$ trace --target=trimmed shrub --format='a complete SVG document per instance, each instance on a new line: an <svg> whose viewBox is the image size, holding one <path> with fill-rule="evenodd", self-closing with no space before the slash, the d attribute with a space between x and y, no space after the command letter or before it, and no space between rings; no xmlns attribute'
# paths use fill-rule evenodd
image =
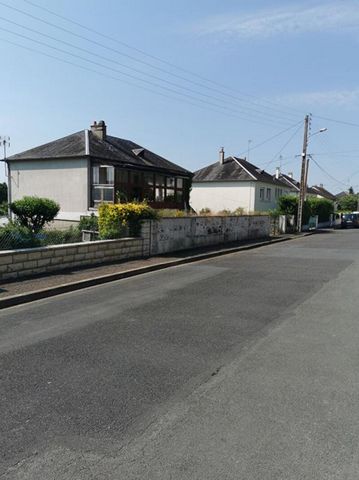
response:
<svg viewBox="0 0 359 480"><path fill-rule="evenodd" d="M99 208L99 227L100 237L105 239L122 237L127 226L128 227L130 236L139 236L141 231L141 222L146 219L158 219L158 213L144 202L140 203L131 202L133 203L119 204L102 204Z"/></svg>
<svg viewBox="0 0 359 480"><path fill-rule="evenodd" d="M91 231L95 231L97 232L99 227L98 224L98 217L93 213L92 212L90 216L81 216L80 221L77 227L80 231L85 230Z"/></svg>
<svg viewBox="0 0 359 480"><path fill-rule="evenodd" d="M51 222L56 216L60 209L59 205L51 199L26 196L19 200L15 201L10 204L11 211L15 214L20 225L28 229L33 233L37 233L41 231L45 224Z"/></svg>

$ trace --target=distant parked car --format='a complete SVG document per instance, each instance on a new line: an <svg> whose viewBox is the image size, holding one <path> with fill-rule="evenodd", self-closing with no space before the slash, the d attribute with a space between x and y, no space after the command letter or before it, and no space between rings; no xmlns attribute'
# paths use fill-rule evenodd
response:
<svg viewBox="0 0 359 480"><path fill-rule="evenodd" d="M343 228L353 227L358 228L359 226L359 214L357 213L344 213L343 215L342 213L341 226Z"/></svg>

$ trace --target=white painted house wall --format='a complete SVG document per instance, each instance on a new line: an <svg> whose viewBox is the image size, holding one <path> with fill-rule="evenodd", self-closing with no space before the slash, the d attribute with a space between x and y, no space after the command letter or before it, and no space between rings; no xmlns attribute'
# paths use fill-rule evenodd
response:
<svg viewBox="0 0 359 480"><path fill-rule="evenodd" d="M290 194L290 189L283 186L276 186L273 184L261 182L256 182L255 197L254 211L266 211L274 209L277 207L278 198L281 196ZM264 199L261 199L261 189L264 189ZM270 199L268 199L267 191L270 191Z"/></svg>
<svg viewBox="0 0 359 480"><path fill-rule="evenodd" d="M20 199L25 196L32 196L45 197L54 200L60 204L60 216L70 212L78 212L82 214L88 210L89 204L89 163L88 159L53 159L49 160L10 161L11 175L11 196L12 200Z"/></svg>
<svg viewBox="0 0 359 480"><path fill-rule="evenodd" d="M208 208L213 212L219 212L226 209L232 211L236 210L239 207L243 208L245 213L253 211L255 203L255 182L229 182L193 182L190 197L190 205L196 212L200 212L201 209Z"/></svg>

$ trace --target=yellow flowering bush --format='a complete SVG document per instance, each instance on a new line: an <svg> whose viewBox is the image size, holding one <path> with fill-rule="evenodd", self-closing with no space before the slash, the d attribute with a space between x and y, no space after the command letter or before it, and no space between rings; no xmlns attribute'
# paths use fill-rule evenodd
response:
<svg viewBox="0 0 359 480"><path fill-rule="evenodd" d="M99 230L101 238L118 238L124 235L123 234L128 226L130 236L138 236L141 231L141 221L147 219L157 219L159 214L145 202L140 203L132 202L131 203L111 204L102 204L99 208Z"/></svg>

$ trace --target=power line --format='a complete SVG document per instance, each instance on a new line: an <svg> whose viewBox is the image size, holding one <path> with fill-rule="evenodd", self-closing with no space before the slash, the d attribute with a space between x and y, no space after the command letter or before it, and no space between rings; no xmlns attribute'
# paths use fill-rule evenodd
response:
<svg viewBox="0 0 359 480"><path fill-rule="evenodd" d="M0 1L0 4L10 9L55 28L81 39L126 57L134 61L145 65L181 79L195 84L204 88L206 88L241 102L250 103L260 108L265 108L275 110L273 107L268 107L260 105L259 103L241 99L240 98L218 90L201 83L195 82L182 76L177 75L172 72L163 69L150 63L127 54L102 43L98 42L91 38L86 37L82 35L48 21ZM115 40L108 36L80 24L72 20L57 14L32 2L28 2L28 3L49 13L92 32L103 37L108 38L118 43L123 44L128 48L132 48L123 42ZM279 112L285 113L285 115L289 115L289 113L276 109ZM138 49L134 49L139 51L144 55L146 54ZM217 83L207 79L205 80L213 83ZM187 71L193 75L199 76L189 71ZM290 113L292 117L297 115ZM157 57L148 55L154 58L158 59ZM175 66L173 63L169 65Z"/></svg>
<svg viewBox="0 0 359 480"><path fill-rule="evenodd" d="M276 160L276 159L289 144L298 133L301 129L301 123L298 128L296 130L290 137L279 151L275 154L271 160L264 165L263 169L265 169L272 163Z"/></svg>
<svg viewBox="0 0 359 480"><path fill-rule="evenodd" d="M26 50L61 62L89 72L95 73L99 75L110 79L115 80L128 85L134 86L148 92L167 98L173 99L182 103L184 102L202 109L209 110L222 114L222 115L243 120L243 117L213 108L195 103L186 99L180 98L154 90L144 86L135 84L131 82L119 78L112 75L108 74L102 72L64 59L35 49L30 47L13 42L7 39L0 38L0 41L2 41L9 44ZM258 123L264 125L266 125L262 122L254 120L249 120L253 123Z"/></svg>
<svg viewBox="0 0 359 480"><path fill-rule="evenodd" d="M285 129L258 144L257 144L250 149L251 151L258 148L272 140L285 133L293 128L297 127L300 124L302 124L302 119L301 121ZM244 150L237 155L240 156L246 153L247 151L248 150Z"/></svg>
<svg viewBox="0 0 359 480"><path fill-rule="evenodd" d="M19 33L14 32L0 26L0 29L6 32L45 47L81 60L102 68L109 70L121 75L151 86L179 95L194 101L209 105L237 114L238 111L230 108L229 107L195 97L191 95L160 85L148 80L142 79L133 75L111 67L101 63L86 58L63 49L61 49ZM263 120L253 119L246 117L240 117L237 115L241 119L257 123L268 124Z"/></svg>
<svg viewBox="0 0 359 480"><path fill-rule="evenodd" d="M349 184L342 182L338 180L329 173L314 159L312 155L310 155L310 157L312 160L321 171L325 174L332 180L336 183L339 184L340 184L346 187L350 186Z"/></svg>
<svg viewBox="0 0 359 480"><path fill-rule="evenodd" d="M140 74L149 77L153 78L157 80L195 94L207 98L216 100L223 103L223 98L216 97L212 95L208 95L204 93L183 86L177 83L169 81L155 75L149 74L143 71L126 65L122 63L112 59L96 53L84 48L74 45L71 43L43 33L36 30L0 16L0 20L2 20L36 34L55 41L95 57L120 66ZM245 107L243 109L248 111L242 112L243 108L242 106L241 110L235 109L230 109L233 111L237 111L240 113L245 113L253 114L253 112ZM257 113L262 117L265 115L267 115L262 112ZM275 118L277 116L274 114L267 114ZM15 32L11 31L12 34L19 35ZM228 100L224 100L224 102L228 103ZM7 28L3 30L8 32ZM26 39L30 39L30 37L25 37Z"/></svg>
<svg viewBox="0 0 359 480"><path fill-rule="evenodd" d="M327 117L320 116L313 114L312 116L316 118L332 122L349 126L358 127L359 127L359 124L354 123L341 120L329 118Z"/></svg>

